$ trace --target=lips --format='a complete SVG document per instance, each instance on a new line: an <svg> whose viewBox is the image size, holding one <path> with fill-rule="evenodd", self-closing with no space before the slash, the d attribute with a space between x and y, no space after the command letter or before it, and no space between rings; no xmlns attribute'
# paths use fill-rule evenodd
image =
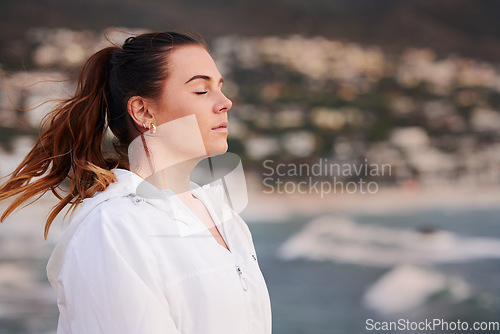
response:
<svg viewBox="0 0 500 334"><path fill-rule="evenodd" d="M226 121L222 122L217 126L213 128L212 129L212 130L223 129L227 129L228 123L229 122Z"/></svg>

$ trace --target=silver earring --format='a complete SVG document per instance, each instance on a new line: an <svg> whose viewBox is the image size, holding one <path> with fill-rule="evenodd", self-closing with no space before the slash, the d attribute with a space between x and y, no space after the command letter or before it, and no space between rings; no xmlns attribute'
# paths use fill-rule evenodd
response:
<svg viewBox="0 0 500 334"><path fill-rule="evenodd" d="M143 128L146 128L145 123L142 123Z"/></svg>
<svg viewBox="0 0 500 334"><path fill-rule="evenodd" d="M155 134L156 130L156 127L154 123L151 123L150 128L149 130L151 134Z"/></svg>

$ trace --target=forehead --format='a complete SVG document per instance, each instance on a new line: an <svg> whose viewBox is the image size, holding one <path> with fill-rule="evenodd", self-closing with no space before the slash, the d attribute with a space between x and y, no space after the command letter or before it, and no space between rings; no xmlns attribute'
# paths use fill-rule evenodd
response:
<svg viewBox="0 0 500 334"><path fill-rule="evenodd" d="M174 48L170 54L168 60L169 76L173 79L184 80L184 82L195 75L203 75L212 76L217 82L220 75L215 63L209 53L203 48L199 46L181 46L183 47Z"/></svg>

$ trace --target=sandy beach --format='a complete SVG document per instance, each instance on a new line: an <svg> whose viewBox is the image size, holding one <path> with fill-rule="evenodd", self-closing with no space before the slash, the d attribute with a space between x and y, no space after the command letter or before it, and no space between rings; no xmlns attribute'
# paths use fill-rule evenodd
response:
<svg viewBox="0 0 500 334"><path fill-rule="evenodd" d="M276 193L267 194L260 189L253 187L248 187L248 206L241 214L250 220L260 220L268 217L272 220L281 221L296 214L315 214L323 211L333 212L337 211L344 212L371 213L375 214L441 208L441 209L482 208L500 207L500 187L455 188L435 187L411 191L398 188L380 188L376 194L362 194L358 193L350 194L330 194L323 196L312 194L304 195L299 193L281 194Z"/></svg>

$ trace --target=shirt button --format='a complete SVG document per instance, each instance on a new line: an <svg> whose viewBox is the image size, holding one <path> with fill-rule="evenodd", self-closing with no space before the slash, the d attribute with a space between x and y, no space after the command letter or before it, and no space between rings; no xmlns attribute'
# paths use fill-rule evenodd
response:
<svg viewBox="0 0 500 334"><path fill-rule="evenodd" d="M144 199L143 198L139 196L135 196L133 199L134 204L139 205L143 203L144 201Z"/></svg>

